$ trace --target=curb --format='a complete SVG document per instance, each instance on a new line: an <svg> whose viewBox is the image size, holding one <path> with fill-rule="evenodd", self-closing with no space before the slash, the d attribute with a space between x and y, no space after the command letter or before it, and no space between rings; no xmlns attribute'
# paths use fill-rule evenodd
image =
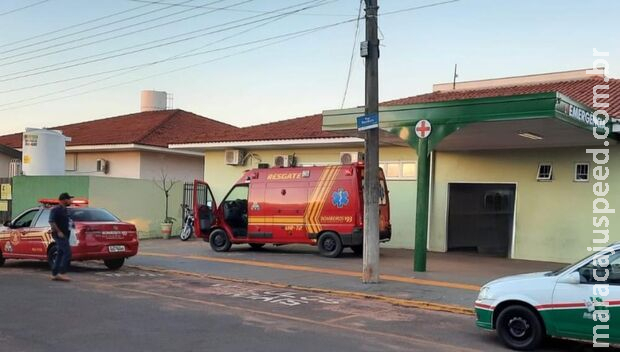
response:
<svg viewBox="0 0 620 352"><path fill-rule="evenodd" d="M460 306L424 301L405 299L381 295L371 294L355 291L336 290L294 285L287 284L244 279L239 279L177 270L135 265L127 265L126 267L145 271L186 276L198 278L205 278L214 280L238 283L260 285L277 288L286 288L299 290L316 293L328 294L346 298L371 299L388 303L397 306L409 308L414 308L438 312L443 312L471 316L475 315L474 309Z"/></svg>
<svg viewBox="0 0 620 352"><path fill-rule="evenodd" d="M274 269L323 274L347 277L355 277L361 279L361 273L338 269L308 266L294 265L272 262L214 257L199 255L186 255L150 252L140 252L141 256L173 259L178 259L197 260L209 262L222 263ZM391 281L409 284L472 291L477 293L481 286L468 284L433 280L418 278L411 278L388 274L382 274L381 278L386 281Z"/></svg>

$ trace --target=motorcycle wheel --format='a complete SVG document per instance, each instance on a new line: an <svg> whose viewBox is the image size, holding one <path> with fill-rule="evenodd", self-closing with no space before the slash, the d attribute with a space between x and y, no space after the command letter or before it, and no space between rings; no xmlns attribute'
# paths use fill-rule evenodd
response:
<svg viewBox="0 0 620 352"><path fill-rule="evenodd" d="M189 224L186 223L183 228L179 236L179 237L182 241L186 241L190 239L192 237L193 233L193 227Z"/></svg>

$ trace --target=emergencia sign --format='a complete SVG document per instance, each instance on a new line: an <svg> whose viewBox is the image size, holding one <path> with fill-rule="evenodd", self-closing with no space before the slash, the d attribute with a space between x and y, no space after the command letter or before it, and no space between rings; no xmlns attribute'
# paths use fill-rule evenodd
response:
<svg viewBox="0 0 620 352"><path fill-rule="evenodd" d="M600 127L604 126L601 119L596 118L595 120L594 114L591 112L575 105L569 103L565 101L559 101L557 110L563 113L574 120L579 121L589 126L596 126Z"/></svg>

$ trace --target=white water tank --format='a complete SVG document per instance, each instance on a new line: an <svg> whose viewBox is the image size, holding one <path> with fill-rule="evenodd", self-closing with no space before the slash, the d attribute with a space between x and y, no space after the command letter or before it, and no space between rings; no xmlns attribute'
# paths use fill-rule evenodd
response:
<svg viewBox="0 0 620 352"><path fill-rule="evenodd" d="M31 176L65 175L65 148L66 142L72 140L63 135L61 131L53 130L28 128L23 135L22 156L22 170L24 175Z"/></svg>
<svg viewBox="0 0 620 352"><path fill-rule="evenodd" d="M143 90L141 93L141 112L150 111L166 110L168 101L168 95L165 91Z"/></svg>

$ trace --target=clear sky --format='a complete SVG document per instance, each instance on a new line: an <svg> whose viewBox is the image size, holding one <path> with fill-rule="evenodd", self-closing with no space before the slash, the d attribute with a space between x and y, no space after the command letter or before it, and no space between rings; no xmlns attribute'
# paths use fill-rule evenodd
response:
<svg viewBox="0 0 620 352"><path fill-rule="evenodd" d="M339 108L343 97L355 31L355 21L296 37L280 37L267 42L262 40L353 19L357 16L359 0L151 0L180 6L146 3L142 0L1 0L0 9L0 134L20 131L27 127L48 127L139 111L139 92L144 89L164 90L174 95L174 106L229 123L242 126L319 113L323 110ZM388 12L436 3L444 0L379 0L382 44L380 63L380 99L387 100L429 92L433 83L452 81L454 64L458 63L460 81L586 68L592 65L592 48L609 52L610 72L612 77L620 77L620 1L544 0L463 0L438 6L393 14ZM364 66L356 43L351 80L345 107L363 105ZM302 12L274 17L273 9L284 13L310 6ZM357 42L363 39L364 30L362 22ZM291 40L273 43L286 38Z"/></svg>

